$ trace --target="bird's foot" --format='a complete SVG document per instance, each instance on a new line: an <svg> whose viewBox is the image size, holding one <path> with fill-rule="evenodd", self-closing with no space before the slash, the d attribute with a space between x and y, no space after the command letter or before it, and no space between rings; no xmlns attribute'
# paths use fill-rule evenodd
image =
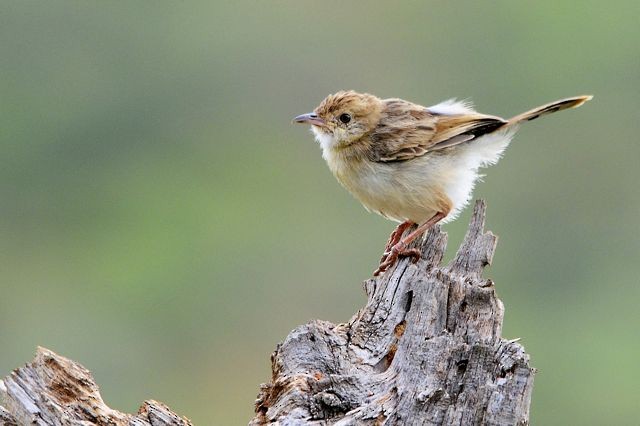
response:
<svg viewBox="0 0 640 426"><path fill-rule="evenodd" d="M395 245L399 243L406 229L413 225L413 222L407 221L400 223L390 235L389 239L385 247L383 256L380 261L382 263L391 250Z"/></svg>
<svg viewBox="0 0 640 426"><path fill-rule="evenodd" d="M420 258L421 254L420 250L414 248L408 249L405 243L399 242L392 246L390 250L385 251L378 267L372 275L377 276L386 271L395 264L400 256L407 257L411 257L413 263L417 262Z"/></svg>

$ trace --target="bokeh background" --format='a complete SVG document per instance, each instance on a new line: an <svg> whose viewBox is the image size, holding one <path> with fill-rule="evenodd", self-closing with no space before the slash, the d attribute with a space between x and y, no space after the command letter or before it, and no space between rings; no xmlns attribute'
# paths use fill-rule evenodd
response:
<svg viewBox="0 0 640 426"><path fill-rule="evenodd" d="M505 337L520 337L538 369L531 412L533 425L637 425L640 342L638 305L640 252L640 107L640 2L549 2L377 2L132 2L36 1L2 2L0 12L0 375L30 360L38 344L82 362L93 371L106 401L117 409L134 411L146 397L161 400L199 425L247 424L260 383L269 379L269 354L293 327L315 318L344 323L365 301L360 283L370 276L393 224L367 212L333 180L307 128L291 125L292 116L311 110L327 93L349 88L431 105L450 97L472 98L482 112L509 116L560 97L592 93L596 98L583 107L525 125L501 163L490 170L475 194L488 200L488 227L501 237L493 266L487 270L506 306ZM447 227L452 252L463 237L470 210Z"/></svg>

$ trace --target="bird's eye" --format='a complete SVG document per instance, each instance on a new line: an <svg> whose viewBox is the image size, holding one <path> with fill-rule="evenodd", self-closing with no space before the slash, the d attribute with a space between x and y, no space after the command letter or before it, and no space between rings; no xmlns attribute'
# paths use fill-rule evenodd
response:
<svg viewBox="0 0 640 426"><path fill-rule="evenodd" d="M339 118L340 121L345 124L349 123L351 121L351 117L350 114L346 113L344 113L340 115Z"/></svg>

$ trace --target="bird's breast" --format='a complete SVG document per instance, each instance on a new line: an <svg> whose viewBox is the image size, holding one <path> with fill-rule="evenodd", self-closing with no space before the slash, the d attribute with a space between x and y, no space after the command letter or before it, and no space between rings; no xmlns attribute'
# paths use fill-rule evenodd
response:
<svg viewBox="0 0 640 426"><path fill-rule="evenodd" d="M366 159L353 159L345 157L338 152L333 152L325 156L329 168L340 183L369 210L378 213L387 218L398 221L410 220L419 223L425 221L438 211L438 202L443 197L438 176L431 173L429 159L425 158L418 161L399 163L379 163L370 161Z"/></svg>

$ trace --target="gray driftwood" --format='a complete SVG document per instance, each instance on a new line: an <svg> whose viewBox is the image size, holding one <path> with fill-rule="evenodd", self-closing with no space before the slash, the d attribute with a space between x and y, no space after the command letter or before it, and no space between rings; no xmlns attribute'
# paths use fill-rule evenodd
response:
<svg viewBox="0 0 640 426"><path fill-rule="evenodd" d="M484 229L485 204L480 200L476 205L467 234L453 261L444 267L440 265L446 245L446 235L437 226L430 231L421 246L422 258L415 265L405 258L382 276L363 283L368 299L367 304L348 323L336 325L326 321L313 321L292 331L272 355L272 377L270 382L262 385L256 404L252 425L275 423L285 425L527 425L534 372L529 365L529 357L519 343L501 338L504 307L497 297L493 281L481 277L483 268L490 263L498 238Z"/></svg>
<svg viewBox="0 0 640 426"><path fill-rule="evenodd" d="M14 371L0 382L0 400L5 407L0 407L0 426L26 425L85 426L93 425L106 426L191 426L191 421L176 414L163 404L152 400L145 401L136 415L122 413L106 406L101 397L97 386L90 372L79 364L44 348L38 348L35 358L31 363Z"/></svg>

